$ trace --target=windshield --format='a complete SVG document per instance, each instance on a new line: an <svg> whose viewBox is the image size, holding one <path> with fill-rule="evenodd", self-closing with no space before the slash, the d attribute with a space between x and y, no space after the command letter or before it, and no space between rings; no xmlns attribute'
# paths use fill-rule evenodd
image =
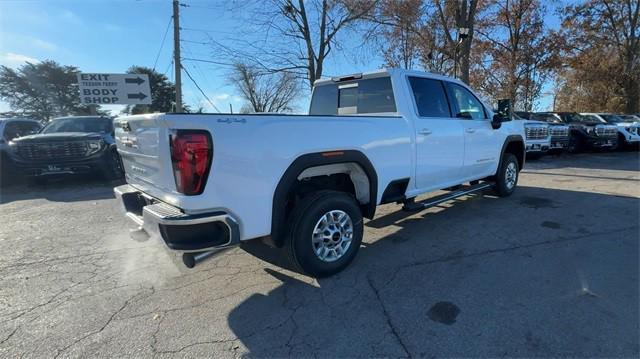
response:
<svg viewBox="0 0 640 359"><path fill-rule="evenodd" d="M111 119L102 117L88 117L84 118L73 118L55 119L45 126L41 132L42 133L76 132L91 133L89 132L106 133L110 133L113 131Z"/></svg>
<svg viewBox="0 0 640 359"><path fill-rule="evenodd" d="M607 122L612 123L630 122L634 122L638 120L634 117L636 116L626 115L618 115L604 114L599 115L604 118Z"/></svg>
<svg viewBox="0 0 640 359"><path fill-rule="evenodd" d="M577 113L567 113L560 115L566 120L564 121L570 123L574 122L591 123L596 122L601 123L602 121L594 117L595 118L589 118L581 115Z"/></svg>
<svg viewBox="0 0 640 359"><path fill-rule="evenodd" d="M581 122L596 123L604 123L604 121L597 116L595 115L584 114L580 116L585 120ZM605 116L600 115L603 117Z"/></svg>
<svg viewBox="0 0 640 359"><path fill-rule="evenodd" d="M532 113L529 119L532 120L542 121L552 123L561 123L562 121L556 116L552 114L546 113Z"/></svg>

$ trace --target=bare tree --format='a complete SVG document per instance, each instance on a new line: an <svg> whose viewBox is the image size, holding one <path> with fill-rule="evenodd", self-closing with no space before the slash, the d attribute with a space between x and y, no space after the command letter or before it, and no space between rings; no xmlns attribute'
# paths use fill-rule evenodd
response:
<svg viewBox="0 0 640 359"><path fill-rule="evenodd" d="M604 98L609 99L601 110L624 111L631 113L640 112L640 2L636 0L588 0L576 5L569 5L561 10L564 17L558 40L565 40L565 51L563 55L566 66L571 68L563 73L568 76L566 84L571 87L566 90L571 92L573 88L583 95L597 97L584 99L585 104L600 102ZM607 94L603 95L603 89L607 88ZM603 76L592 76L597 72Z"/></svg>
<svg viewBox="0 0 640 359"><path fill-rule="evenodd" d="M299 89L299 83L293 74L285 72L274 74L268 74L262 73L246 64L240 63L235 63L229 79L241 95L243 99L247 102L241 111L244 112L287 112L292 111L294 102L297 96Z"/></svg>
<svg viewBox="0 0 640 359"><path fill-rule="evenodd" d="M430 41L430 35L425 26L425 5L423 0L381 0L375 10L367 16L367 20L372 26L368 28L364 35L366 41L373 44L373 47L379 49L385 61L385 66L400 68L411 69L421 60L422 51Z"/></svg>
<svg viewBox="0 0 640 359"><path fill-rule="evenodd" d="M484 71L484 77L476 79L474 85L493 97L497 96L511 99L515 107L527 110L531 110L536 100L541 94L542 85L548 78L553 57L553 44L549 39L544 26L543 17L545 9L538 0L506 0L502 2L496 2L490 10L490 18L496 19L494 23L485 29L479 30L478 48L483 54L483 61L478 62Z"/></svg>
<svg viewBox="0 0 640 359"><path fill-rule="evenodd" d="M440 23L446 44L444 51L449 55L449 58L455 58L455 61L459 63L460 78L464 83L469 83L470 73L470 62L472 46L474 39L476 28L476 19L478 12L478 0L433 0ZM454 34L454 28L460 29L463 28L468 28L468 34L465 39L460 37ZM458 67L457 63L453 67Z"/></svg>
<svg viewBox="0 0 640 359"><path fill-rule="evenodd" d="M266 1L255 1L248 10L251 14L250 30L254 39L256 34L263 37L257 41L236 38L232 47L212 40L216 53L222 52L228 56L250 63L258 72L265 73L285 72L306 80L311 88L316 79L323 77L325 61L334 48L340 48L339 34L343 33L346 29L355 25L376 6L377 1L369 0L270 0ZM246 8L250 5L242 5Z"/></svg>

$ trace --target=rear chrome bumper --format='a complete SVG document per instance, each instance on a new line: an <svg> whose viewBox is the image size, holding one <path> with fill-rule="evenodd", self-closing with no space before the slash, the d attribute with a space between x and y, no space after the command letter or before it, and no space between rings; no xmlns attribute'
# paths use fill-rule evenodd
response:
<svg viewBox="0 0 640 359"><path fill-rule="evenodd" d="M239 227L236 220L230 215L223 212L216 212L193 215L186 214L180 209L150 196L127 184L114 188L115 197L122 203L126 216L139 228L132 232L132 237L138 238L156 236L162 238L168 248L185 253L209 251L236 246L240 243Z"/></svg>

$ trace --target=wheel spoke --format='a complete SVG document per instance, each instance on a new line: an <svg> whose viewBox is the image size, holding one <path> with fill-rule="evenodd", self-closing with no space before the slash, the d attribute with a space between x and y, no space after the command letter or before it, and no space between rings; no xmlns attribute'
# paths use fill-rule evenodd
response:
<svg viewBox="0 0 640 359"><path fill-rule="evenodd" d="M353 224L350 216L345 212L341 210L332 210L325 213L320 217L313 230L312 235L312 246L317 257L321 260L327 262L332 262L341 258L346 254L350 247L353 236Z"/></svg>

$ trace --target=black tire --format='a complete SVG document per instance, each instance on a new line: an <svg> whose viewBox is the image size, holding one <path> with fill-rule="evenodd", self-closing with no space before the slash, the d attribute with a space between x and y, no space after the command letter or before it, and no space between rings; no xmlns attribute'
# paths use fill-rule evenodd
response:
<svg viewBox="0 0 640 359"><path fill-rule="evenodd" d="M496 176L496 182L494 186L494 189L498 196L503 197L507 197L511 195L515 190L517 183L519 175L519 165L517 159L515 155L510 153L505 153L503 157L497 172ZM515 178L514 183L510 186L510 182L507 177L508 177L507 173L512 171L515 167Z"/></svg>
<svg viewBox="0 0 640 359"><path fill-rule="evenodd" d="M48 184L49 180L50 179L46 176L32 176L34 177L29 177L28 182L30 185L35 186L45 186Z"/></svg>
<svg viewBox="0 0 640 359"><path fill-rule="evenodd" d="M111 158L109 159L109 163L108 167L104 171L104 177L108 180L120 180L124 178L124 167L121 159L119 155L116 150L112 150L111 154Z"/></svg>
<svg viewBox="0 0 640 359"><path fill-rule="evenodd" d="M620 133L618 133L618 137L616 143L611 149L613 151L623 151L627 150L629 146L627 144L624 135Z"/></svg>
<svg viewBox="0 0 640 359"><path fill-rule="evenodd" d="M526 154L526 158L531 160L535 160L540 159L543 155L543 153L541 152L534 152Z"/></svg>
<svg viewBox="0 0 640 359"><path fill-rule="evenodd" d="M583 151L584 147L583 141L580 137L576 136L571 136L569 142L567 149L568 152L573 154L578 153Z"/></svg>
<svg viewBox="0 0 640 359"><path fill-rule="evenodd" d="M356 200L347 193L335 191L319 191L304 198L296 205L289 217L289 229L284 248L291 263L297 271L316 277L323 277L330 276L339 272L349 265L356 255L362 241L363 233L363 223L361 211ZM316 253L312 239L315 227L325 215L332 211L341 211L347 214L351 220L352 226L351 242L341 256L333 261L322 261Z"/></svg>

